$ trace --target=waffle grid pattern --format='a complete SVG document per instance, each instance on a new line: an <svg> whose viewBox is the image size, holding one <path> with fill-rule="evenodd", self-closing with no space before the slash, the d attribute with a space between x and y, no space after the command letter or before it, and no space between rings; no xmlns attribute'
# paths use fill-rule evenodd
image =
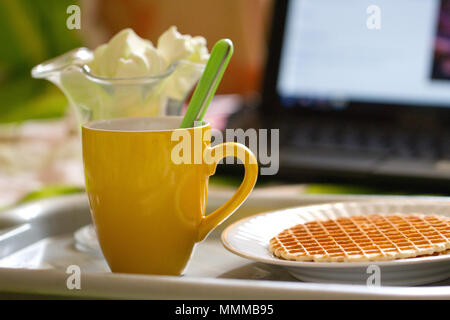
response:
<svg viewBox="0 0 450 320"><path fill-rule="evenodd" d="M321 221L317 220L297 225L285 230L270 240L270 251L277 257L288 260L326 262L342 262L390 260L442 253L450 248L450 218L434 215L376 215L343 217L332 220Z"/></svg>

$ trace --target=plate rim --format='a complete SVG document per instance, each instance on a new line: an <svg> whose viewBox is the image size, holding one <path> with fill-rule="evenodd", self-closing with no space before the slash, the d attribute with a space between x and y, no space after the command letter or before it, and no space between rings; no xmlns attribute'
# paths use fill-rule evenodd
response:
<svg viewBox="0 0 450 320"><path fill-rule="evenodd" d="M309 209L323 208L340 205L355 205L396 204L414 204L448 206L450 211L450 201L418 200L378 200L368 200L345 202L341 202L302 206L289 207L281 209L263 212L247 217L241 219L228 226L221 234L221 241L223 246L229 251L243 258L259 262L287 267L302 268L316 268L327 269L334 268L343 269L367 267L371 265L376 265L382 267L401 266L419 264L433 263L450 261L450 254L437 256L421 257L417 257L405 259L384 260L376 261L348 262L325 262L303 261L295 261L283 260L275 257L271 258L267 258L256 255L247 254L233 247L227 240L228 233L233 229L243 224L250 219L254 219L260 216L274 214L283 211L298 209L302 210Z"/></svg>

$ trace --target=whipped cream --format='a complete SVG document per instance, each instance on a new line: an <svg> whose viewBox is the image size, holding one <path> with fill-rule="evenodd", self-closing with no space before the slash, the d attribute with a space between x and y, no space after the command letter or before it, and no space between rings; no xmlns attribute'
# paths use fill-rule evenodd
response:
<svg viewBox="0 0 450 320"><path fill-rule="evenodd" d="M122 78L148 76L163 73L173 62L191 62L204 65L207 61L209 57L208 50L206 46L206 41L202 36L193 37L189 35L183 35L178 32L176 27L172 26L159 37L156 49L151 41L141 38L131 29L125 29L116 34L108 43L101 45L95 49L93 58L88 64L92 73L98 76L113 78Z"/></svg>
<svg viewBox="0 0 450 320"><path fill-rule="evenodd" d="M189 35L183 35L178 32L176 27L172 26L158 38L157 48L160 54L165 58L168 63L172 63L176 61L180 61L187 60L194 63L205 64L209 58L208 50L206 46L206 42L205 38L200 36L192 37Z"/></svg>

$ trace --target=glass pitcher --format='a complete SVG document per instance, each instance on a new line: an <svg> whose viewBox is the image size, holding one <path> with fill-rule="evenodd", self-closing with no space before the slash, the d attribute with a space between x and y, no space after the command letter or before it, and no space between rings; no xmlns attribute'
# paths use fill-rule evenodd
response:
<svg viewBox="0 0 450 320"><path fill-rule="evenodd" d="M86 48L78 48L38 65L32 69L32 76L49 80L60 88L66 96L70 104L74 108L76 117L80 125L90 121L112 118L169 115L180 115L183 103L191 89L200 77L204 69L204 65L185 61L177 61L171 64L164 73L155 75L129 78L107 78L97 76L91 73L87 62L93 58L93 52Z"/></svg>

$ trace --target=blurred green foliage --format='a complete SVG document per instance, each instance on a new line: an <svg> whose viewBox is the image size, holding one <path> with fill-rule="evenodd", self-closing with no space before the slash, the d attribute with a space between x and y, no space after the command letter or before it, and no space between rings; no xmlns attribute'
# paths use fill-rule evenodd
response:
<svg viewBox="0 0 450 320"><path fill-rule="evenodd" d="M66 29L66 20L69 15L66 12L68 6L78 2L71 0L1 0L0 5L0 41L1 45L0 56L0 122L14 122L38 118L48 118L62 116L65 112L67 101L62 93L52 84L44 80L32 79L30 73L32 67L50 58L54 57L81 45L78 31Z"/></svg>
<svg viewBox="0 0 450 320"><path fill-rule="evenodd" d="M74 186L66 185L54 185L50 186L47 186L36 191L31 192L26 195L16 203L19 204L31 201L38 200L45 198L51 197L71 194L84 192L84 188Z"/></svg>
<svg viewBox="0 0 450 320"><path fill-rule="evenodd" d="M340 194L363 195L393 195L404 196L408 195L425 196L443 196L446 194L426 193L419 193L412 192L405 190L395 190L378 187L372 187L361 185L332 184L308 184L304 193L309 194Z"/></svg>

